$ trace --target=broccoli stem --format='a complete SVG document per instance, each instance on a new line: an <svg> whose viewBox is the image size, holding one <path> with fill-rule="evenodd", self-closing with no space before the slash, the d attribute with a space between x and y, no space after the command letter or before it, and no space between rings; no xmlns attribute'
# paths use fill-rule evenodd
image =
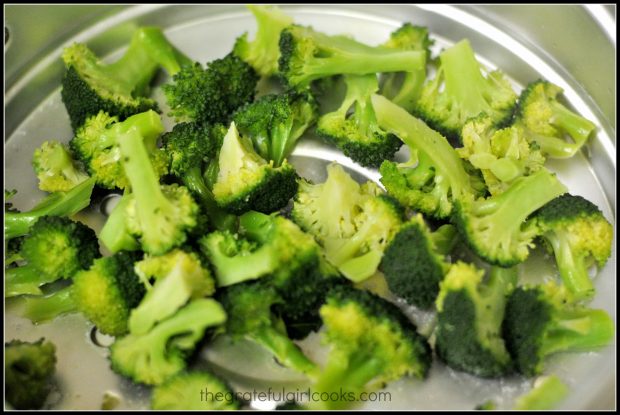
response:
<svg viewBox="0 0 620 415"><path fill-rule="evenodd" d="M114 208L108 217L99 235L100 240L111 253L115 253L122 250L131 251L139 250L140 246L137 240L132 236L127 227L125 218L127 206L131 199L125 194Z"/></svg>
<svg viewBox="0 0 620 415"><path fill-rule="evenodd" d="M264 327L251 334L252 338L271 352L282 365L305 374L313 378L317 376L317 368L315 364L306 357L296 344L291 341L292 340L272 327Z"/></svg>
<svg viewBox="0 0 620 415"><path fill-rule="evenodd" d="M607 345L614 338L614 324L609 315L604 310L588 309L566 309L562 310L557 310L553 315L553 326L545 338L541 348L541 355L544 356L563 351L572 351L577 352L590 350Z"/></svg>
<svg viewBox="0 0 620 415"><path fill-rule="evenodd" d="M25 299L25 307L23 316L29 319L34 323L39 323L51 320L60 315L71 313L77 311L77 307L73 299L71 285L44 297L30 297Z"/></svg>
<svg viewBox="0 0 620 415"><path fill-rule="evenodd" d="M185 172L182 178L184 185L195 195L199 198L206 210L209 218L216 230L232 230L236 221L236 217L233 215L228 213L219 207L211 191L208 187L203 176L202 176L200 167L194 167Z"/></svg>
<svg viewBox="0 0 620 415"><path fill-rule="evenodd" d="M59 278L50 278L33 267L28 265L21 266L10 268L5 270L5 297L11 297L28 294L37 295L41 295L43 294L39 287L47 283L51 283Z"/></svg>
<svg viewBox="0 0 620 415"><path fill-rule="evenodd" d="M194 63L191 59L175 48L166 38L160 28L156 27L143 27L138 30L136 34L140 43L150 57L152 59L166 70L169 76L173 76L180 71L182 66L191 65Z"/></svg>
<svg viewBox="0 0 620 415"><path fill-rule="evenodd" d="M551 124L568 133L573 139L578 147L587 140L591 132L595 129L595 125L590 121L573 112L557 101L554 101L549 104L553 110L553 115L550 121Z"/></svg>
<svg viewBox="0 0 620 415"><path fill-rule="evenodd" d="M159 114L153 110L149 110L144 112L131 116L122 122L116 123L110 128L102 133L100 137L100 143L103 144L102 148L109 147L117 144L124 140L124 135L131 131L137 132L140 136L144 145L150 154L157 150L157 141L163 129L162 123Z"/></svg>

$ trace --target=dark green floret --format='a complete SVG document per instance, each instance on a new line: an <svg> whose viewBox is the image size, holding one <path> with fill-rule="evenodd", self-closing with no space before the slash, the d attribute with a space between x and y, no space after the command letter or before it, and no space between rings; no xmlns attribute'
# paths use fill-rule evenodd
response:
<svg viewBox="0 0 620 415"><path fill-rule="evenodd" d="M194 410L199 411L228 410L239 410L241 405L233 390L226 381L207 371L202 370L181 373L170 378L153 389L151 400L151 409L161 411L169 410L184 411Z"/></svg>

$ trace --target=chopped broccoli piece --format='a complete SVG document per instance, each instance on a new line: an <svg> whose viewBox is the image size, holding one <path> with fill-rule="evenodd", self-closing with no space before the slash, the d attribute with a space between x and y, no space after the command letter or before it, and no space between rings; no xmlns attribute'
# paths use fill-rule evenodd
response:
<svg viewBox="0 0 620 415"><path fill-rule="evenodd" d="M61 315L76 312L78 311L72 293L72 286L70 285L48 295L42 296L24 296L24 310L22 315L36 324L52 320Z"/></svg>
<svg viewBox="0 0 620 415"><path fill-rule="evenodd" d="M517 399L515 406L515 410L551 410L555 409L556 405L564 399L568 395L569 391L568 386L559 378L555 375L550 375L537 378L531 390Z"/></svg>
<svg viewBox="0 0 620 415"><path fill-rule="evenodd" d="M83 171L81 167L76 164L68 148L62 143L55 141L46 141L40 147L35 150L32 163L39 182L39 189L49 192L67 192L90 177Z"/></svg>
<svg viewBox="0 0 620 415"><path fill-rule="evenodd" d="M241 404L230 386L224 380L209 372L203 370L201 371L184 372L173 376L153 389L151 400L151 409L160 411L165 410L198 410L202 411L225 410L236 410L240 409Z"/></svg>
<svg viewBox="0 0 620 415"><path fill-rule="evenodd" d="M126 210L133 197L131 194L127 193L121 197L110 213L104 225L99 234L99 238L103 245L112 253L116 253L122 251L136 251L141 249L140 244L130 232L126 220Z"/></svg>

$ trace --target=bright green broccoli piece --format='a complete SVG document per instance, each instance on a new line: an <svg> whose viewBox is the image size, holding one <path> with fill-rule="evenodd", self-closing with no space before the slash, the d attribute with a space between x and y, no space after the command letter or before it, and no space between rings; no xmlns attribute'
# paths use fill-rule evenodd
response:
<svg viewBox="0 0 620 415"><path fill-rule="evenodd" d="M37 324L52 320L61 315L77 312L77 307L73 298L72 291L73 286L69 285L48 295L42 296L26 296L23 298L24 308L22 316Z"/></svg>
<svg viewBox="0 0 620 415"><path fill-rule="evenodd" d="M183 67L180 72L173 76L172 82L162 86L173 117L178 121L195 121L201 123L221 123L228 124L232 115L236 109L253 100L255 95L257 82L259 77L251 66L235 55L231 53L223 58L209 62L205 68L199 63Z"/></svg>
<svg viewBox="0 0 620 415"><path fill-rule="evenodd" d="M42 338L39 340L31 343L18 340L13 340L5 344L5 399L15 409L23 410L32 409L41 409L51 389L56 363L55 344Z"/></svg>
<svg viewBox="0 0 620 415"><path fill-rule="evenodd" d="M171 410L181 411L196 410L204 411L223 410L236 410L240 409L241 404L226 381L209 372L202 370L177 374L154 388L151 399L151 409L160 411Z"/></svg>
<svg viewBox="0 0 620 415"><path fill-rule="evenodd" d="M372 100L380 127L396 135L408 146L410 153L410 161L403 163L384 161L380 167L381 181L390 195L394 197L402 204L424 214L440 218L446 218L451 214L454 202L467 195L476 194L477 190L472 185L472 180L455 150L443 136L429 127L422 121L382 96L373 95Z"/></svg>
<svg viewBox="0 0 620 415"><path fill-rule="evenodd" d="M429 81L423 86L421 94L415 107L415 113L433 128L452 140L460 141L461 129L467 120L485 112L492 120L495 126L500 128L510 122L516 105L517 96L508 80L502 72L497 70L486 73L482 66L477 60L468 40L464 39L451 47L444 50L440 55L440 65L435 78Z"/></svg>
<svg viewBox="0 0 620 415"><path fill-rule="evenodd" d="M270 213L286 206L289 200L297 191L296 171L288 162L284 161L281 166L276 168L273 161L267 162L254 151L251 142L240 136L234 121L224 138L219 152L218 171L217 178L212 190L216 201L220 207L236 214L254 210L265 213Z"/></svg>
<svg viewBox="0 0 620 415"><path fill-rule="evenodd" d="M567 385L559 378L555 375L550 375L537 378L531 390L517 399L514 410L553 410L557 405L561 401L568 396L569 390Z"/></svg>
<svg viewBox="0 0 620 415"><path fill-rule="evenodd" d="M385 160L391 160L398 149L402 146L402 142L393 134L380 127L377 122L377 117L370 97L378 91L378 83L376 73L367 75L345 75L344 80L346 87L346 94L338 109L323 115L319 118L316 130L317 134L343 151L345 155L364 166L377 167Z"/></svg>
<svg viewBox="0 0 620 415"><path fill-rule="evenodd" d="M281 55L279 59L279 71L289 86L298 89L305 89L315 80L340 74L361 75L386 72L414 71L425 66L425 52L393 49L381 46L371 47L344 36L330 36L307 27L292 24L281 32L279 43Z"/></svg>
<svg viewBox="0 0 620 415"><path fill-rule="evenodd" d="M103 111L122 120L132 115L152 109L157 110L157 102L146 97L149 85L160 66L166 69L169 75L173 75L179 71L182 65L187 65L191 62L170 44L158 27L142 27L135 31L128 49L120 59L110 64L103 63L85 44L76 43L64 49L62 56L66 69L62 82L61 96L70 118L74 132L83 125L86 119Z"/></svg>
<svg viewBox="0 0 620 415"><path fill-rule="evenodd" d="M515 116L515 123L523 127L530 142L536 143L545 155L552 158L569 158L575 155L587 141L591 134L596 128L595 124L579 115L566 107L557 100L558 96L563 92L562 88L547 81L539 80L531 83L522 91Z"/></svg>
<svg viewBox="0 0 620 415"><path fill-rule="evenodd" d="M280 34L282 30L293 23L293 19L276 6L262 5L250 5L245 6L251 11L255 18L257 25L257 30L254 40L249 41L247 32L237 38L233 50L234 54L238 56L253 67L261 76L271 76L276 74L278 70L278 62L280 55L279 44Z"/></svg>
<svg viewBox="0 0 620 415"><path fill-rule="evenodd" d="M271 94L262 96L255 101L239 109L234 116L235 123L241 135L250 138L257 153L264 159L268 161L273 161L275 167L281 166L284 160L291 154L298 140L302 135L316 120L318 116L318 105L309 92L302 93L288 92L281 94Z"/></svg>
<svg viewBox="0 0 620 415"><path fill-rule="evenodd" d="M126 209L134 197L129 193L125 193L120 199L113 208L99 234L99 238L102 244L112 253L116 253L122 251L137 251L141 248L139 243L134 236L130 232L126 220Z"/></svg>
<svg viewBox="0 0 620 415"><path fill-rule="evenodd" d="M608 345L614 338L614 324L610 316L603 310L591 309L577 304L564 287L551 282L544 285L531 287L527 286L517 288L508 299L503 326L503 338L519 372L527 376L533 376L542 373L544 360L547 356L559 352L580 352L593 350Z"/></svg>
<svg viewBox="0 0 620 415"><path fill-rule="evenodd" d="M452 220L464 240L476 254L491 264L507 267L512 266L524 261L528 257L530 248L534 246L533 241L538 231L533 221L527 221L528 217L538 209L553 199L566 192L566 188L555 176L545 168L531 175L518 178L501 194L483 199L463 198L456 202Z"/></svg>
<svg viewBox="0 0 620 415"><path fill-rule="evenodd" d="M223 324L226 320L226 314L219 303L211 299L195 299L168 318L153 327L148 333L137 335L131 333L126 336L116 340L110 349L110 356L111 366L114 371L139 383L150 385L160 385L168 378L183 371L186 367L185 357L202 337L207 328Z"/></svg>
<svg viewBox="0 0 620 415"><path fill-rule="evenodd" d="M604 265L611 254L613 235L613 227L606 219L598 207L583 197L572 195L567 193L552 200L539 209L533 216L539 229L540 236L551 249L554 254L560 275L567 289L578 299L589 299L593 297L595 290L588 272L589 268L595 264L600 268Z"/></svg>
<svg viewBox="0 0 620 415"><path fill-rule="evenodd" d="M46 141L38 148L34 152L32 163L39 182L39 189L48 192L66 192L88 179L89 175L83 171L82 167L78 165L73 158L68 148L62 143L55 141Z"/></svg>
<svg viewBox="0 0 620 415"><path fill-rule="evenodd" d="M492 268L484 282L484 271L472 265L458 262L451 266L440 286L439 294L436 301L438 326L436 330L436 339L435 350L439 357L451 367L482 377L497 377L507 374L512 370L512 361L502 339L502 323L508 294L516 287L517 277L516 269Z"/></svg>

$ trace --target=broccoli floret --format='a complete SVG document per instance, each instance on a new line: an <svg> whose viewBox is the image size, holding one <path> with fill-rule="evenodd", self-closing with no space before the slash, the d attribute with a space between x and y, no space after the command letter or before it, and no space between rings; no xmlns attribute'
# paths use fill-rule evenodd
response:
<svg viewBox="0 0 620 415"><path fill-rule="evenodd" d="M391 292L404 299L409 303L421 308L428 308L433 305L439 292L439 285L449 268L449 264L443 254L440 245L450 245L449 241L437 241L437 238L448 237L451 233L454 240L455 228L449 225L443 227L441 232L435 233L431 231L420 214L417 214L406 223L400 227L389 243L385 250L380 266L386 281Z"/></svg>
<svg viewBox="0 0 620 415"><path fill-rule="evenodd" d="M202 337L207 328L220 325L226 321L226 315L220 304L211 299L195 299L168 318L155 326L147 333L140 335L135 335L131 333L124 337L116 340L110 349L111 368L116 372L130 378L136 382L152 385L157 385L162 383L168 378L186 369L185 355L190 352Z"/></svg>
<svg viewBox="0 0 620 415"><path fill-rule="evenodd" d="M104 112L100 112L94 116L87 118L85 122L77 131L75 137L71 139L70 146L74 153L84 164L92 176L96 177L97 183L100 187L111 189L117 188L124 189L129 187L129 182L124 170L124 166L121 162L121 155L119 143L124 140L125 136L136 131L142 139L158 177L167 173L168 166L166 154L157 147L157 139L163 131L163 125L159 115L153 111L148 111L130 117L120 123L117 117L113 117Z"/></svg>
<svg viewBox="0 0 620 415"><path fill-rule="evenodd" d="M522 91L515 115L515 123L524 128L529 141L537 144L545 155L551 158L569 158L575 155L587 141L591 134L596 128L595 124L572 111L560 103L556 98L563 92L562 88L548 81L539 80L531 83Z"/></svg>
<svg viewBox="0 0 620 415"><path fill-rule="evenodd" d="M512 266L524 261L528 256L537 232L534 222L526 219L535 211L558 196L566 192L566 188L555 176L545 168L531 175L518 178L501 194L483 199L464 198L456 201L452 220L464 240L476 254L491 264L507 267Z"/></svg>
<svg viewBox="0 0 620 415"><path fill-rule="evenodd" d="M279 70L282 76L289 86L298 89L305 89L315 80L341 74L362 75L385 72L412 71L425 67L425 52L397 50L381 46L371 47L344 36L330 36L307 27L292 24L281 32L279 43L281 55L279 59Z"/></svg>
<svg viewBox="0 0 620 415"><path fill-rule="evenodd" d="M62 56L66 69L62 82L61 96L70 118L72 127L75 132L86 119L102 111L118 117L121 121L134 114L157 108L157 102L145 96L149 85L160 66L164 67L171 76L179 71L182 65L187 65L191 62L171 45L158 27L143 27L135 31L128 49L120 59L111 64L104 64L85 44L77 43L65 48Z"/></svg>
<svg viewBox="0 0 620 415"><path fill-rule="evenodd" d="M434 79L429 81L423 86L421 94L415 107L415 113L433 128L452 140L459 141L462 127L469 118L485 113L491 118L495 126L500 128L509 123L516 105L517 96L509 82L500 70L488 72L485 77L483 68L476 58L468 40L464 39L451 47L443 51L440 55L440 66Z"/></svg>
<svg viewBox="0 0 620 415"><path fill-rule="evenodd" d="M30 294L41 295L40 286L62 278L69 279L79 270L88 268L95 258L100 257L98 241L95 232L84 224L73 221L65 217L43 216L37 220L24 240L20 252L26 263L20 266L5 269L5 296L15 296L23 294Z"/></svg>
<svg viewBox="0 0 620 415"><path fill-rule="evenodd" d="M603 310L591 309L578 305L563 286L559 286L551 281L544 285L519 287L512 293L507 302L503 327L503 335L507 348L513 359L519 372L527 376L533 376L542 372L544 360L548 355L563 351L576 352L589 351L609 344L614 339L614 324L610 316Z"/></svg>
<svg viewBox="0 0 620 415"><path fill-rule="evenodd" d="M413 71L383 74L381 81L381 94L385 96L398 105L410 112L414 110L417 101L426 77L426 68L423 66ZM430 58L430 49L434 42L429 36L428 29L425 27L412 25L411 23L404 23L401 27L390 34L390 39L382 45L386 47L401 50L412 50L425 52L427 62Z"/></svg>
<svg viewBox="0 0 620 415"><path fill-rule="evenodd" d="M41 409L51 389L51 383L55 370L56 363L55 344L42 338L33 343L16 340L5 343L5 399L16 409L24 410L29 409Z"/></svg>
<svg viewBox="0 0 620 415"><path fill-rule="evenodd" d="M393 134L383 129L377 124L377 119L370 96L378 91L378 83L376 73L368 75L345 75L344 80L346 87L346 94L339 108L320 117L316 129L318 135L337 146L347 156L364 166L377 167L385 160L391 160L398 149L402 146L402 142Z"/></svg>
<svg viewBox="0 0 620 415"><path fill-rule="evenodd" d="M220 148L218 166L219 170L212 191L219 206L233 213L238 214L251 210L267 213L273 212L285 206L297 190L296 171L288 162L284 161L281 166L276 168L273 161L268 162L261 158L252 148L252 144L240 136L234 122L232 122Z"/></svg>
<svg viewBox="0 0 620 415"><path fill-rule="evenodd" d="M250 138L254 144L254 148L261 157L268 161L272 160L275 167L279 167L292 152L298 140L302 135L316 120L318 116L318 106L312 95L308 92L302 93L289 92L281 94L271 94L262 96L254 102L246 105L237 111L234 116L235 123L241 135Z"/></svg>
<svg viewBox="0 0 620 415"><path fill-rule="evenodd" d="M58 192L50 194L29 211L20 212L12 211L5 211L4 216L4 229L5 241L26 235L35 222L41 217L46 216L60 216L58 217L72 216L90 205L91 196L94 188L95 182L94 177L86 180L67 192Z"/></svg>
<svg viewBox="0 0 620 415"><path fill-rule="evenodd" d="M556 408L557 404L567 397L569 390L567 385L559 378L555 375L549 375L540 377L536 379L531 390L525 394L517 398L514 410L537 410L541 411L548 410L552 410Z"/></svg>
<svg viewBox="0 0 620 415"><path fill-rule="evenodd" d="M140 259L140 254L122 251L113 255L96 260L89 269L77 273L73 278L72 297L79 311L93 323L103 333L115 336L125 335L128 329L128 322L131 310L139 304L145 293L145 287L134 271L134 263Z"/></svg>
<svg viewBox="0 0 620 415"><path fill-rule="evenodd" d="M484 181L490 193L496 195L506 190L516 178L534 173L542 168L545 162L545 158L535 143L529 143L522 128L517 126L512 126L498 130L494 128L492 119L484 114L468 120L461 131L463 147L456 150L460 157L468 161L476 168L481 170Z"/></svg>
<svg viewBox="0 0 620 415"><path fill-rule="evenodd" d="M162 256L148 257L136 263L135 270L147 289L147 293L138 306L132 310L129 320L129 330L132 334L139 335L146 333L158 322L170 316L191 299L209 296L215 292L215 284L210 272L203 267L197 254L185 252L180 249L176 249ZM155 282L151 283L154 278Z"/></svg>
<svg viewBox="0 0 620 415"><path fill-rule="evenodd" d="M598 207L583 197L572 195L567 193L552 200L537 211L533 215L541 237L551 249L554 254L560 275L567 289L578 299L590 299L594 295L595 290L588 273L590 266L595 264L600 268L605 264L611 253L613 234L613 227L606 219Z"/></svg>
<svg viewBox="0 0 620 415"><path fill-rule="evenodd" d="M380 167L381 181L390 195L394 197L402 204L424 214L440 218L447 218L452 211L454 202L469 194L477 193L471 182L472 181L456 151L442 135L430 128L423 122L382 96L373 95L372 102L375 109L379 126L385 130L398 136L409 148L411 158L408 162L399 164L385 160Z"/></svg>
<svg viewBox="0 0 620 415"><path fill-rule="evenodd" d="M236 410L240 409L241 404L230 386L224 380L209 372L203 370L199 371L186 372L173 376L153 389L151 400L151 409L160 411L165 410L198 410L202 411L225 410Z"/></svg>
<svg viewBox="0 0 620 415"><path fill-rule="evenodd" d="M516 286L517 278L516 269L492 268L484 282L484 271L464 262L458 262L451 266L440 286L440 291L436 301L438 326L435 333L436 337L435 349L438 356L451 367L482 377L496 377L509 373L512 369L512 361L502 339L502 322L508 294Z"/></svg>
<svg viewBox="0 0 620 415"><path fill-rule="evenodd" d="M69 149L62 143L55 141L46 141L40 147L35 150L32 161L35 173L39 181L38 186L40 190L51 192L67 192L76 186L89 178L89 176L75 161L70 153Z"/></svg>
<svg viewBox="0 0 620 415"><path fill-rule="evenodd" d="M257 25L257 29L254 41L249 41L247 32L237 38L233 50L234 53L250 65L262 76L271 76L276 74L278 70L278 62L280 55L279 44L280 34L282 30L293 23L293 19L276 6L262 5L250 5L245 6L251 11L255 18Z"/></svg>
<svg viewBox="0 0 620 415"><path fill-rule="evenodd" d="M426 340L417 333L416 328L401 312L395 305L368 292L344 286L340 286L333 289L327 296L326 303L319 309L325 328L323 339L326 344L330 346L327 362L313 388L319 393L323 392L358 396L362 392L372 391L385 386L385 383L410 375L420 378L425 378L431 364L431 350ZM330 400L318 403L322 409L345 409L354 404L344 399Z"/></svg>
<svg viewBox="0 0 620 415"><path fill-rule="evenodd" d="M254 99L257 84L259 77L251 66L235 55L231 53L223 58L209 62L205 68L199 63L183 67L180 72L173 76L172 82L162 87L171 111L170 115L174 116L177 121L194 121L202 123L228 123L234 111L238 108Z"/></svg>

